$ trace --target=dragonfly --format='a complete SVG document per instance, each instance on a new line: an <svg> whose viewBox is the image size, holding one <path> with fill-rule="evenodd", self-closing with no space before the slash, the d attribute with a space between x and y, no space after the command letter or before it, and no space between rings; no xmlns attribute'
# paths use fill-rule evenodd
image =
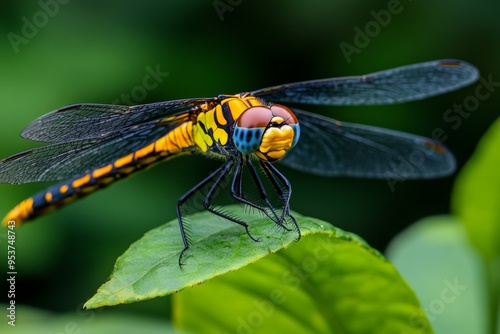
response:
<svg viewBox="0 0 500 334"><path fill-rule="evenodd" d="M341 106L392 104L418 100L458 89L476 81L479 75L475 66L461 60L445 59L404 66L360 76L339 77L290 83L233 95L222 94L215 97L181 99L149 104L130 106L99 104L75 104L58 109L42 116L31 123L20 134L24 138L49 144L13 155L0 161L0 182L14 184L47 181L61 181L21 202L5 216L3 225L20 224L88 195L148 166L182 155L193 153L222 158L224 162L178 200L176 210L183 246L179 256L179 266L191 243L186 231L186 211L195 196L203 196L203 209L243 227L250 238L256 241L243 217L229 213L213 201L223 184L233 199L260 212L276 225L287 230L295 229L300 239L300 229L290 211L291 183L275 166L275 162L300 171L322 176L345 176L381 179L426 179L447 176L455 170L455 158L446 147L434 139L377 127L343 122L278 103ZM419 158L409 173L401 171L401 160L415 155Z"/></svg>

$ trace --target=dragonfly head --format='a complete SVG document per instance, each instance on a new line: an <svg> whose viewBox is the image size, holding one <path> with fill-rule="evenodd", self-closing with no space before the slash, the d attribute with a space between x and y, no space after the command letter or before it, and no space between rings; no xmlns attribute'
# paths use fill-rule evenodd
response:
<svg viewBox="0 0 500 334"><path fill-rule="evenodd" d="M233 141L238 150L242 153L246 154L255 153L260 160L273 162L283 157L298 141L300 134L300 130L297 118L293 112L285 106L275 104L270 106L256 106L246 109L237 120L233 134Z"/></svg>

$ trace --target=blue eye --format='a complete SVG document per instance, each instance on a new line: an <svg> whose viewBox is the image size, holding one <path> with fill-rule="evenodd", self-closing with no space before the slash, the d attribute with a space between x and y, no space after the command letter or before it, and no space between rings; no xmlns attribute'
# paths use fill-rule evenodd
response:
<svg viewBox="0 0 500 334"><path fill-rule="evenodd" d="M294 132L294 137L292 145L293 148L297 143L300 137L300 128L299 124L292 124L289 126L291 126Z"/></svg>
<svg viewBox="0 0 500 334"><path fill-rule="evenodd" d="M265 128L241 128L236 126L233 135L233 140L236 147L241 153L247 154L255 152L259 147Z"/></svg>
<svg viewBox="0 0 500 334"><path fill-rule="evenodd" d="M269 106L257 106L249 108L242 113L236 122L233 134L233 142L236 147L241 153L246 154L255 153L259 159L266 161L276 161L283 157L287 151L297 143L300 133L298 121L293 112L289 109L280 105L273 105Z"/></svg>

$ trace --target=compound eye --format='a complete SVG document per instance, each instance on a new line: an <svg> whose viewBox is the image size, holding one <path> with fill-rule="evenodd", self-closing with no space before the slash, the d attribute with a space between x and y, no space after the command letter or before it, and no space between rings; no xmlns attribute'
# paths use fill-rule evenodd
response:
<svg viewBox="0 0 500 334"><path fill-rule="evenodd" d="M273 116L270 107L257 106L256 107L252 107L244 111L237 120L233 134L233 141L240 152L246 154L254 152L258 149L262 139L263 134Z"/></svg>
<svg viewBox="0 0 500 334"><path fill-rule="evenodd" d="M273 116L272 110L268 107L260 106L256 106L247 109L241 114L236 123L237 127L249 129L256 128L266 128L269 122Z"/></svg>
<svg viewBox="0 0 500 334"><path fill-rule="evenodd" d="M233 133L233 141L237 149L244 154L255 153L261 160L268 161L275 161L279 159L292 147L296 144L300 135L300 130L297 118L293 112L285 106L279 105L272 105L270 106L257 106L249 108L243 112L237 120L235 126Z"/></svg>
<svg viewBox="0 0 500 334"><path fill-rule="evenodd" d="M288 108L284 106L275 104L277 105L272 105L270 108L273 116L276 117L280 117L283 121L285 123L289 125L293 125L299 123L297 118L295 114Z"/></svg>

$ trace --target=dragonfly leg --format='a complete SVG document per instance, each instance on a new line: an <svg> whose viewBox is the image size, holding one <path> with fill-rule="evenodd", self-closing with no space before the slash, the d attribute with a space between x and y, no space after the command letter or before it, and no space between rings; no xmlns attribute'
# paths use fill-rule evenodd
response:
<svg viewBox="0 0 500 334"><path fill-rule="evenodd" d="M292 191L291 184L284 175L279 172L273 165L267 162L260 161L261 166L271 183L283 202L283 210L282 215L279 220L280 223L282 223L286 216L290 215L290 205L289 203Z"/></svg>
<svg viewBox="0 0 500 334"><path fill-rule="evenodd" d="M243 164L241 159L240 158L237 162L235 169L235 173L232 182L230 192L231 196L237 200L245 203L243 190L242 187L242 180Z"/></svg>
<svg viewBox="0 0 500 334"><path fill-rule="evenodd" d="M297 236L296 240L299 241L301 237L301 232L297 222L294 216L290 214L288 214L288 215L285 219L286 221L288 217L289 218L297 233Z"/></svg>
<svg viewBox="0 0 500 334"><path fill-rule="evenodd" d="M268 177L276 191L284 202L282 216L281 216L278 224L286 228L284 225L284 222L291 222L298 234L297 239L298 240L300 239L301 235L300 229L297 223L295 218L290 213L290 199L292 191L291 185L284 175L279 172L273 165L267 162L259 161L265 173Z"/></svg>
<svg viewBox="0 0 500 334"><path fill-rule="evenodd" d="M248 236L254 241L259 241L259 239L252 236L248 228L248 224L242 220L239 219L221 211L211 204L211 201L216 191L219 187L223 181L229 174L234 164L234 160L230 160L222 166L221 171L217 173L216 178L212 184L206 196L203 204L205 209L214 214L233 222L238 224L244 227Z"/></svg>
<svg viewBox="0 0 500 334"><path fill-rule="evenodd" d="M245 161L250 171L253 183L258 191L261 200L264 206L249 199L245 195L242 188L243 168L243 160L239 159L237 163L235 173L231 187L231 194L233 198L260 211L264 214L276 224L287 231L293 230L285 226L291 223L298 234L297 240L300 239L300 231L295 219L290 213L289 202L291 191L291 185L288 180L271 165L265 164L262 167L274 190L282 202L280 210L277 210L269 198L265 187L255 167L247 155Z"/></svg>
<svg viewBox="0 0 500 334"><path fill-rule="evenodd" d="M181 259L186 250L189 248L189 239L186 233L182 211L183 206L192 196L201 191L203 187L204 187L211 182L213 182L213 179L219 174L224 171L228 163L232 165L232 160L225 164L221 166L213 172L207 177L202 181L178 199L176 209L182 241L183 241L184 247L179 256L178 262L181 267L182 264Z"/></svg>
<svg viewBox="0 0 500 334"><path fill-rule="evenodd" d="M223 212L212 205L211 201L219 187L230 172L234 165L234 160L231 159L217 169L201 182L180 198L177 203L177 213L179 225L184 247L179 256L179 265L182 265L182 257L187 249L189 249L189 239L185 229L182 208L192 196L200 192L203 188L208 186L209 188L203 203L203 208L216 215L238 224L244 227L248 236L254 241L259 241L259 239L252 236L248 228L248 224L241 220L231 216L228 214Z"/></svg>
<svg viewBox="0 0 500 334"><path fill-rule="evenodd" d="M267 194L263 185L259 177L255 168L248 158L246 156L246 162L249 167L254 182L257 187L259 194L261 198L266 204L272 213L272 215L263 207L246 198L242 188L243 168L243 161L240 157L236 165L236 168L231 187L230 193L233 198L242 203L250 206L260 211L266 215L270 219L275 222L279 222L278 214L269 200Z"/></svg>
<svg viewBox="0 0 500 334"><path fill-rule="evenodd" d="M265 189L265 188L261 180L255 167L247 155L247 161L246 161L250 171L252 177L256 185L259 192L260 196L270 210L274 217L270 217L266 210L264 210L264 211L269 218L275 222L279 223L282 218L280 218L277 212L274 207L270 201ZM280 196L281 198L281 193Z"/></svg>

